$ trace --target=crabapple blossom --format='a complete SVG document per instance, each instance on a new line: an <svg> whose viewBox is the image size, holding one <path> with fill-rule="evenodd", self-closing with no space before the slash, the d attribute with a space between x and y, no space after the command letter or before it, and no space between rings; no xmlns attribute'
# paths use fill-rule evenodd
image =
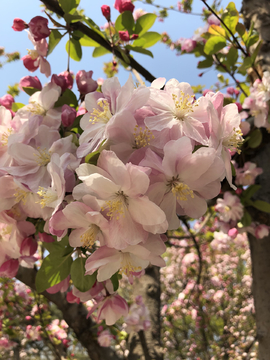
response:
<svg viewBox="0 0 270 360"><path fill-rule="evenodd" d="M103 330L98 336L97 340L101 347L107 347L111 346L112 340L114 338L112 334L111 334L109 330Z"/></svg>
<svg viewBox="0 0 270 360"><path fill-rule="evenodd" d="M236 177L235 184L244 186L251 185L255 183L255 178L263 172L262 168L256 167L258 166L254 163L250 162L245 162L243 169L236 166L235 165Z"/></svg>
<svg viewBox="0 0 270 360"><path fill-rule="evenodd" d="M102 5L101 8L102 13L104 17L105 17L108 22L110 21L111 17L111 10L109 6L107 5Z"/></svg>
<svg viewBox="0 0 270 360"><path fill-rule="evenodd" d="M220 219L225 222L233 221L237 221L241 219L243 215L243 206L238 196L232 195L229 191L225 192L222 200L221 198L217 199L217 204L215 207L215 209L219 214Z"/></svg>
<svg viewBox="0 0 270 360"><path fill-rule="evenodd" d="M48 27L48 19L45 18L41 16L37 16L33 18L32 18L30 22L28 23L29 29L33 37L36 42L41 40L49 36L50 35L50 31Z"/></svg>
<svg viewBox="0 0 270 360"><path fill-rule="evenodd" d="M132 0L115 0L114 6L116 10L117 10L121 13L123 13L125 11L129 11L133 12L133 11L135 7L131 1Z"/></svg>
<svg viewBox="0 0 270 360"><path fill-rule="evenodd" d="M33 77L34 76L26 76L20 79L19 86L22 91L24 87L29 87L40 90L42 89L42 86L40 81L37 76Z"/></svg>
<svg viewBox="0 0 270 360"><path fill-rule="evenodd" d="M92 79L93 71L89 71L87 72L83 70L81 70L77 72L76 77L76 81L78 88L79 92L82 94L87 94L93 92L97 89L98 85L96 81Z"/></svg>
<svg viewBox="0 0 270 360"><path fill-rule="evenodd" d="M28 26L25 22L25 21L19 18L15 18L13 21L12 29L15 31L21 31L26 30L24 29L28 28Z"/></svg>

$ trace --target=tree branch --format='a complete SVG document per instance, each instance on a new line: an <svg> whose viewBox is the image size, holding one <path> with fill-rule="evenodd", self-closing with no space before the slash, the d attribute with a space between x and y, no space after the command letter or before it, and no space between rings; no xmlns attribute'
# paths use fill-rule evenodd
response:
<svg viewBox="0 0 270 360"><path fill-rule="evenodd" d="M70 24L74 30L78 30L90 38L98 43L107 50L115 55L125 63L126 63L121 53L117 47L112 47L110 43L104 38L96 32L90 28L79 21L75 23ZM129 60L129 64L126 64L136 70L139 73L148 81L151 82L155 80L155 77L132 57L128 53L127 56ZM63 18L64 13L57 1L53 0L40 0L46 7L48 9L52 11Z"/></svg>
<svg viewBox="0 0 270 360"><path fill-rule="evenodd" d="M67 302L65 295L59 292L55 294L50 294L45 291L42 294L51 302L53 302L63 314L63 317L66 322L74 332L77 338L86 349L91 360L120 360L117 354L110 348L100 346L96 340L97 336L95 325L91 318L87 318L87 310L83 304L71 304ZM18 272L16 278L31 288L36 291L35 283L35 279L37 271L36 269L32 269L20 267Z"/></svg>

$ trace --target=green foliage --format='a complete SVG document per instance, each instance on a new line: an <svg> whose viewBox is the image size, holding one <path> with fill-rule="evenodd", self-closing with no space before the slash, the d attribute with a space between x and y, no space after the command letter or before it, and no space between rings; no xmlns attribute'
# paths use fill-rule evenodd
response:
<svg viewBox="0 0 270 360"><path fill-rule="evenodd" d="M244 214L241 220L242 225L245 226L250 226L252 221L251 215L249 213L245 208L244 213Z"/></svg>
<svg viewBox="0 0 270 360"><path fill-rule="evenodd" d="M117 31L128 30L128 31L130 35L133 33L134 23L134 19L132 14L131 11L124 11L124 12L120 14L117 18L115 22L115 30Z"/></svg>
<svg viewBox="0 0 270 360"><path fill-rule="evenodd" d="M93 50L92 56L95 57L99 57L109 53L111 52L109 51L103 47L101 46L98 47L94 47L96 48Z"/></svg>
<svg viewBox="0 0 270 360"><path fill-rule="evenodd" d="M96 42L87 36L85 35L79 39L79 41L81 45L81 46L90 47L99 47L100 45Z"/></svg>
<svg viewBox="0 0 270 360"><path fill-rule="evenodd" d="M71 39L67 41L66 46L66 50L69 55L72 59L76 61L80 61L82 57L82 50L81 45L79 41L73 38L71 38Z"/></svg>
<svg viewBox="0 0 270 360"><path fill-rule="evenodd" d="M152 52L148 50L141 47L131 46L133 45L127 45L126 48L128 50L134 51L140 53L150 56L153 58L153 56Z"/></svg>
<svg viewBox="0 0 270 360"><path fill-rule="evenodd" d="M235 4L232 2L230 2L227 6L222 16L222 19L226 26L230 29L233 34L235 34L236 30L236 27L238 23L239 18L239 14L235 7ZM225 31L227 30L226 27L225 28L223 24L221 24L225 30Z"/></svg>
<svg viewBox="0 0 270 360"><path fill-rule="evenodd" d="M268 213L270 213L270 204L264 201L260 200L257 200L253 202L252 206L261 211Z"/></svg>
<svg viewBox="0 0 270 360"><path fill-rule="evenodd" d="M63 106L65 104L66 104L72 107L77 108L78 104L78 103L77 99L75 95L70 89L66 89L65 91L59 98L55 104L55 108Z"/></svg>
<svg viewBox="0 0 270 360"><path fill-rule="evenodd" d="M19 84L17 83L13 85L8 85L7 95L8 94L9 94L14 97L18 96L20 92L19 88Z"/></svg>
<svg viewBox="0 0 270 360"><path fill-rule="evenodd" d="M262 140L262 134L260 129L255 129L250 135L248 142L249 147L254 148L256 148L261 144Z"/></svg>
<svg viewBox="0 0 270 360"><path fill-rule="evenodd" d="M79 257L72 263L70 271L71 279L72 280L74 285L79 291L84 292L85 292L91 289L94 284L96 280L97 273L95 272L94 274L90 275L84 275L85 273L85 266L86 258Z"/></svg>
<svg viewBox="0 0 270 360"><path fill-rule="evenodd" d="M20 103L12 103L12 111L16 112L17 111L21 108L25 106L24 104Z"/></svg>
<svg viewBox="0 0 270 360"><path fill-rule="evenodd" d="M209 57L210 58L207 58L204 60L198 62L197 68L199 69L208 68L212 66L213 64L213 59Z"/></svg>
<svg viewBox="0 0 270 360"><path fill-rule="evenodd" d="M65 237L61 242L49 243L44 243L43 245L50 253L43 261L41 266L36 276L36 287L38 294L66 279L70 272L71 265L73 260L71 256L73 248L69 246L68 237Z"/></svg>
<svg viewBox="0 0 270 360"><path fill-rule="evenodd" d="M145 48L148 48L156 44L161 38L161 34L160 34L156 32L147 32L141 36L133 42L133 46Z"/></svg>
<svg viewBox="0 0 270 360"><path fill-rule="evenodd" d="M80 0L58 0L59 4L65 13L74 13L80 2Z"/></svg>
<svg viewBox="0 0 270 360"><path fill-rule="evenodd" d="M57 45L59 43L63 36L58 30L54 29L52 29L49 38L48 49L47 56L52 53L52 52Z"/></svg>
<svg viewBox="0 0 270 360"><path fill-rule="evenodd" d="M226 40L224 37L220 36L211 36L213 37L209 38L205 44L204 48L204 52L208 55L212 55L215 54L226 46Z"/></svg>
<svg viewBox="0 0 270 360"><path fill-rule="evenodd" d="M135 30L134 32L140 36L146 33L153 25L157 17L157 15L149 13L147 13L138 18L137 22L136 23Z"/></svg>
<svg viewBox="0 0 270 360"><path fill-rule="evenodd" d="M24 92L28 94L30 96L34 94L36 92L41 90L37 89L36 89L32 87L23 87Z"/></svg>

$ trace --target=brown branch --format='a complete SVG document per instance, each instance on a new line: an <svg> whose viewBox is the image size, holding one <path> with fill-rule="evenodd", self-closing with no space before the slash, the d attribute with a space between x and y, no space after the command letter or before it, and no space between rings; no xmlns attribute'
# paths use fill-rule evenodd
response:
<svg viewBox="0 0 270 360"><path fill-rule="evenodd" d="M152 358L149 353L149 352L146 340L145 335L143 330L140 330L138 333L141 344L143 351L145 359L146 360L151 360Z"/></svg>
<svg viewBox="0 0 270 360"><path fill-rule="evenodd" d="M121 53L117 47L112 47L110 42L109 42L99 34L90 28L79 21L75 23L70 24L73 30L78 30L93 40L98 43L107 50L115 55L125 63L126 63ZM148 81L151 82L155 80L155 77L132 57L128 54L125 54L129 60L129 64L126 64L136 70ZM48 9L52 11L56 14L62 17L65 15L63 11L56 0L40 0L46 7Z"/></svg>
<svg viewBox="0 0 270 360"><path fill-rule="evenodd" d="M117 354L110 348L100 346L96 340L97 336L95 324L90 317L87 320L87 310L83 304L71 304L67 302L65 295L59 292L55 294L50 294L45 291L42 293L50 302L54 303L63 314L63 318L73 331L80 342L86 349L91 360L120 360ZM36 292L35 281L37 271L36 269L32 269L20 267L16 277L20 281L31 288Z"/></svg>

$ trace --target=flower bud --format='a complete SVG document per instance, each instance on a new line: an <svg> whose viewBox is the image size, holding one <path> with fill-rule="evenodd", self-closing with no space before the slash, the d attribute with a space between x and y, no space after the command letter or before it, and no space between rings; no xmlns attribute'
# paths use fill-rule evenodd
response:
<svg viewBox="0 0 270 360"><path fill-rule="evenodd" d="M128 32L127 30L125 31L120 31L118 32L119 34L120 39L123 41L129 41L130 39L130 37Z"/></svg>
<svg viewBox="0 0 270 360"><path fill-rule="evenodd" d="M28 25L23 20L19 18L15 18L13 21L13 24L12 29L15 31L22 31L27 28L28 28Z"/></svg>
<svg viewBox="0 0 270 360"><path fill-rule="evenodd" d="M67 127L72 125L76 117L76 110L68 105L67 106L66 104L62 106L61 120L64 127Z"/></svg>
<svg viewBox="0 0 270 360"><path fill-rule="evenodd" d="M42 89L42 85L40 81L37 76L33 77L34 76L25 76L20 80L19 85L19 86L22 91L25 86L25 88L29 87L40 90Z"/></svg>
<svg viewBox="0 0 270 360"><path fill-rule="evenodd" d="M9 259L1 265L0 270L0 276L2 277L6 277L11 278L15 277L19 268L19 263L18 259Z"/></svg>
<svg viewBox="0 0 270 360"><path fill-rule="evenodd" d="M101 8L102 13L104 17L105 17L108 22L110 21L111 17L111 13L110 6L106 5L102 5Z"/></svg>
<svg viewBox="0 0 270 360"><path fill-rule="evenodd" d="M28 25L29 25L30 32L31 32L33 36L35 41L39 41L49 36L50 35L50 31L48 27L48 20L45 18L41 16L37 16L33 18L32 18Z"/></svg>
<svg viewBox="0 0 270 360"><path fill-rule="evenodd" d="M80 70L76 75L76 81L78 88L79 92L82 94L88 94L86 93L92 92L96 90L98 86L97 82L92 79L93 71L89 71L87 72L83 70Z"/></svg>
<svg viewBox="0 0 270 360"><path fill-rule="evenodd" d="M39 233L38 236L40 241L42 242L51 243L49 242L54 242L55 240L52 236L44 232L45 233Z"/></svg>
<svg viewBox="0 0 270 360"><path fill-rule="evenodd" d="M70 72L66 71L59 74L60 75L53 74L51 78L51 82L61 87L63 93L66 89L72 89L73 85L73 78Z"/></svg>
<svg viewBox="0 0 270 360"><path fill-rule="evenodd" d="M34 255L36 251L38 246L37 241L34 240L33 237L27 237L22 241L20 249L20 252L22 256L32 256Z"/></svg>
<svg viewBox="0 0 270 360"><path fill-rule="evenodd" d="M255 230L255 235L257 239L261 239L269 235L269 227L267 225L261 224L257 226Z"/></svg>
<svg viewBox="0 0 270 360"><path fill-rule="evenodd" d="M14 102L14 98L9 94L8 94L4 95L4 96L0 98L0 105L5 107L5 108L10 110L12 109L12 105Z"/></svg>
<svg viewBox="0 0 270 360"><path fill-rule="evenodd" d="M33 58L29 55L25 55L27 56L22 57L23 63L27 70L30 70L28 71L33 72L37 70L39 66L38 63L37 58L35 59L31 59Z"/></svg>
<svg viewBox="0 0 270 360"><path fill-rule="evenodd" d="M125 11L129 11L133 12L133 11L135 7L132 3L131 0L116 0L114 6L115 9L122 13Z"/></svg>

